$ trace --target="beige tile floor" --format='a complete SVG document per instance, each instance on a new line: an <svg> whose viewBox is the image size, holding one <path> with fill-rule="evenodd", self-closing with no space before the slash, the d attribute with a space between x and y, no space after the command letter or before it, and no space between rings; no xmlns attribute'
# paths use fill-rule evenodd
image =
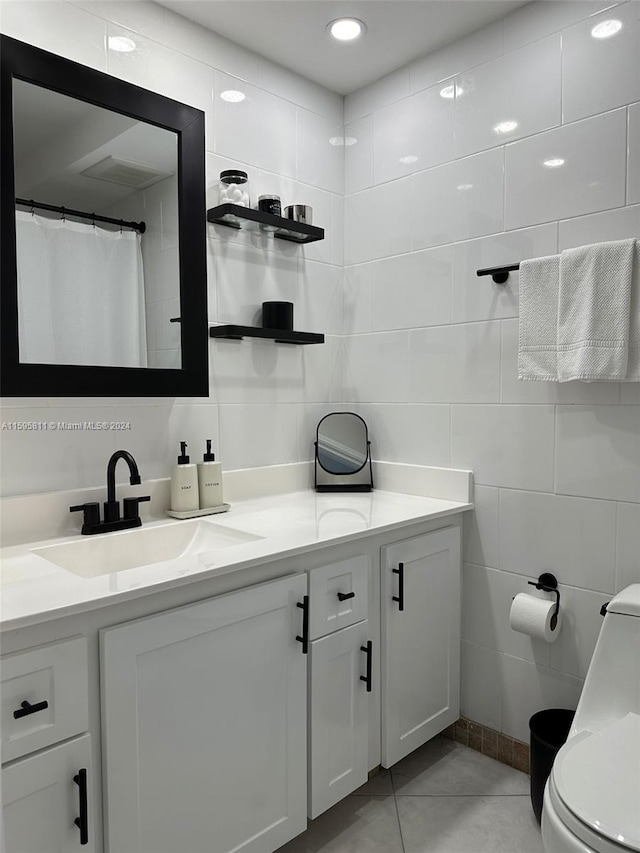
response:
<svg viewBox="0 0 640 853"><path fill-rule="evenodd" d="M382 771L360 789L309 824L307 831L280 849L279 853L544 853L540 832L530 805L528 776L464 746L439 736L387 771Z"/></svg>

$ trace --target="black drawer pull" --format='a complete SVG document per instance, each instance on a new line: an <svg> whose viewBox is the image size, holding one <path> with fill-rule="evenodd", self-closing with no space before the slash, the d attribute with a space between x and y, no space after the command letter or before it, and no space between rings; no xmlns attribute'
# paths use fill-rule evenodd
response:
<svg viewBox="0 0 640 853"><path fill-rule="evenodd" d="M368 640L365 645L360 647L360 650L366 653L367 657L366 670L366 676L360 676L361 681L365 682L367 692L372 692L372 641Z"/></svg>
<svg viewBox="0 0 640 853"><path fill-rule="evenodd" d="M338 591L337 596L340 602L350 599L355 598L355 592L351 591L353 592L347 593L343 593L339 592Z"/></svg>
<svg viewBox="0 0 640 853"><path fill-rule="evenodd" d="M303 619L302 636L296 636L296 640L302 644L302 654L308 654L309 636L309 596L305 595L302 602L297 602L297 607L303 609Z"/></svg>
<svg viewBox="0 0 640 853"><path fill-rule="evenodd" d="M397 570L396 568L392 569L392 573L398 574L398 596L392 596L392 600L398 602L399 608L398 606L399 611L404 611L404 562L399 562Z"/></svg>
<svg viewBox="0 0 640 853"><path fill-rule="evenodd" d="M79 786L79 804L80 816L74 820L75 825L80 829L80 845L88 845L88 806L87 783L87 769L79 769L78 774L73 777L73 781Z"/></svg>
<svg viewBox="0 0 640 853"><path fill-rule="evenodd" d="M43 701L32 705L32 704L25 700L26 701L21 702L21 708L13 712L14 719L18 719L38 712L48 708L48 701Z"/></svg>

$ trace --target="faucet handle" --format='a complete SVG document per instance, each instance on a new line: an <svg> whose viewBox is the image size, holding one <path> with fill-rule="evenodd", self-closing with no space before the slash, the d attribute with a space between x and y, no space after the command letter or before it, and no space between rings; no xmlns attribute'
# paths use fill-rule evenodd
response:
<svg viewBox="0 0 640 853"><path fill-rule="evenodd" d="M141 497L129 497L123 499L124 515L124 519L134 519L139 518L139 503L149 501L151 501L151 496L143 496Z"/></svg>
<svg viewBox="0 0 640 853"><path fill-rule="evenodd" d="M98 502L89 502L84 504L70 507L70 512L76 512L81 511L84 513L83 518L83 526L82 531L84 534L89 527L100 523L100 511Z"/></svg>

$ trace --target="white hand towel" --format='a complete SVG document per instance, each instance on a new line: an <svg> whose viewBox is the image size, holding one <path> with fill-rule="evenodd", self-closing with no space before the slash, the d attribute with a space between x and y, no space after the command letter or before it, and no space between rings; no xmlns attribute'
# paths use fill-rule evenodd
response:
<svg viewBox="0 0 640 853"><path fill-rule="evenodd" d="M636 240L635 244L633 272L631 287L631 296L628 363L625 381L631 381L640 382L640 240Z"/></svg>
<svg viewBox="0 0 640 853"><path fill-rule="evenodd" d="M558 360L558 382L575 380L594 381L624 381L627 377L630 337L631 299L635 248L635 239L589 245L563 251L560 260L560 279L557 326Z"/></svg>
<svg viewBox="0 0 640 853"><path fill-rule="evenodd" d="M519 284L519 333L518 376L519 380L557 381L557 326L560 256L556 255L521 261L520 265Z"/></svg>

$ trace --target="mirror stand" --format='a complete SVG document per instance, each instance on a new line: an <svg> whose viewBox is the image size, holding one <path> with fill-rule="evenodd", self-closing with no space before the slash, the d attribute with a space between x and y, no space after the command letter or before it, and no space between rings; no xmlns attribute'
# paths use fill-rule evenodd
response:
<svg viewBox="0 0 640 853"><path fill-rule="evenodd" d="M319 421L316 434L314 461L314 484L316 492L355 492L364 493L373 491L373 478L371 452L371 444L366 423L359 415L349 412L328 414Z"/></svg>

